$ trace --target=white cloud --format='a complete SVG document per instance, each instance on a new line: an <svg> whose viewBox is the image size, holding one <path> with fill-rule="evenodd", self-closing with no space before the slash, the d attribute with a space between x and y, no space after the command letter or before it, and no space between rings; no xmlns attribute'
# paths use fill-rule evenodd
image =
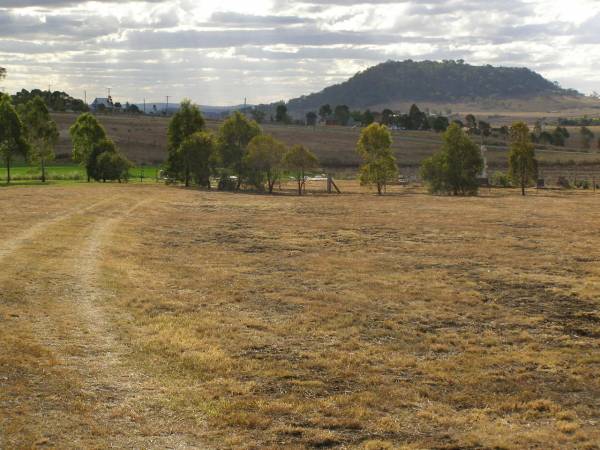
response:
<svg viewBox="0 0 600 450"><path fill-rule="evenodd" d="M245 96L252 102L265 102L306 94L347 78L357 71L387 59L465 59L469 63L526 66L563 85L589 92L600 89L600 37L597 24L600 20L600 2L594 0L506 0L498 3L485 0L385 0L375 1L333 0L268 0L215 2L206 0L110 0L85 2L70 0L3 0L0 4L0 66L7 66L9 76L3 83L7 90L52 86L80 97L85 89L89 96L102 94L109 85L120 100L138 101L145 97L158 101L168 94L176 98L189 97L200 103L225 104L239 103Z"/></svg>

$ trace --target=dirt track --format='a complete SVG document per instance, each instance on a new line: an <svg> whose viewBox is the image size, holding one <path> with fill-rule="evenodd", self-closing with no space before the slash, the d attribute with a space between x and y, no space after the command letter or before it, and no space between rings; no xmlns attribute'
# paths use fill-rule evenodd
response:
<svg viewBox="0 0 600 450"><path fill-rule="evenodd" d="M0 447L7 448L35 445L63 448L115 447L120 448L190 448L197 445L198 439L174 429L169 417L151 409L152 396L162 389L127 363L130 349L115 330L110 315L122 313L110 309L110 299L115 293L100 285L100 264L105 243L109 241L120 223L137 210L149 207L149 199L136 189L112 193L107 197L91 188L85 205L70 206L68 210L26 225L13 237L0 244L0 262L5 270L0 273L0 284L11 287L10 293L18 298L18 304L14 304L10 314L0 316L1 323L7 330L19 329L20 344L35 348L38 361L23 361L23 367L3 367L1 409L9 414L1 423L10 434L0 433ZM31 394L24 397L17 394L25 383ZM22 378L23 371L34 371L36 376ZM37 435L37 439L30 441L32 435Z"/></svg>

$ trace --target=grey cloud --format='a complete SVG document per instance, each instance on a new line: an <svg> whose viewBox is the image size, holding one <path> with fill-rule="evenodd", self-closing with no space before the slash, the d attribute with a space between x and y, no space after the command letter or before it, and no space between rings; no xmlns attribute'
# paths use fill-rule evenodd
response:
<svg viewBox="0 0 600 450"><path fill-rule="evenodd" d="M567 87L581 88L574 74L595 74L600 67L597 25L600 20L600 5L589 13L590 19L580 25L560 20L541 20L534 9L544 5L541 0L507 0L500 2L485 0L366 1L348 0L275 0L269 13L246 14L234 10L215 12L206 19L197 20L185 15L199 4L194 0L149 0L145 9L148 22L142 23L137 17L121 18L111 17L110 3L130 3L126 0L103 0L107 5L101 16L85 2L70 0L0 0L0 65L9 67L9 79L3 84L30 82L48 77L77 89L110 83L133 96L165 87L168 94L195 97L195 92L202 96L198 101L220 103L256 92L265 101L305 94L346 78L356 71L387 59L464 59L472 63L526 66L556 75L562 72L569 75ZM382 28L378 21L388 10L401 12ZM572 54L585 48L588 56L573 64ZM38 17L21 8L36 7ZM360 23L360 30L349 29L349 23Z"/></svg>
<svg viewBox="0 0 600 450"><path fill-rule="evenodd" d="M247 26L275 26L290 25L311 23L315 20L295 16L269 15L264 16L236 13L238 12L216 12L211 15L209 25L224 25Z"/></svg>
<svg viewBox="0 0 600 450"><path fill-rule="evenodd" d="M3 0L0 4L0 8L15 8L38 7L50 8L55 7L78 6L86 3L92 0L84 1L72 0ZM97 3L123 3L123 0L93 0ZM133 2L142 3L160 3L165 0L133 0Z"/></svg>
<svg viewBox="0 0 600 450"><path fill-rule="evenodd" d="M376 33L371 34L356 32L329 32L310 27L301 28L284 28L247 31L248 30L221 30L217 31L189 30L171 32L165 31L132 31L127 33L127 40L119 45L123 47L134 49L148 49L163 48L167 49L186 48L212 48L233 47L247 45L273 45L278 44L315 46L316 45L351 44L360 45L377 44L381 45L400 42L402 38L394 34Z"/></svg>

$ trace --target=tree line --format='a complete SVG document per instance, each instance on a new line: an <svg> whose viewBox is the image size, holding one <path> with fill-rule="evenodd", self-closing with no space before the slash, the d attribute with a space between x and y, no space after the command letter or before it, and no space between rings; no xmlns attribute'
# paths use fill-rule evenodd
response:
<svg viewBox="0 0 600 450"><path fill-rule="evenodd" d="M262 131L258 123L237 111L226 119L216 134L207 130L205 121L198 107L186 99L168 125L168 156L165 173L169 181L211 188L211 178L217 177L220 190L238 190L245 186L270 193L286 172L291 173L296 182L299 196L304 192L307 172L319 167L319 161L312 151L301 145L296 145L288 149L283 143ZM54 149L59 137L58 130L43 99L38 96L16 107L9 96L2 94L0 98L0 155L7 168L9 184L11 163L19 155L34 163L39 163L42 171L42 181L46 181L46 164L54 158ZM484 162L479 148L460 124L452 122L444 133L442 148L422 163L421 174L431 192L455 195L472 195L477 193ZM85 168L88 181L127 180L132 165L109 138L106 131L91 113L82 113L69 130L73 146L72 157ZM392 149L392 135L387 124L373 123L362 130L356 148L363 161L359 173L361 185L375 185L379 195L383 194L388 184L397 180L398 168ZM531 132L525 123L517 122L507 131L511 142L508 160L510 177L525 196L525 188L537 180L538 166Z"/></svg>
<svg viewBox="0 0 600 450"><path fill-rule="evenodd" d="M257 190L272 193L275 185L281 179L285 172L291 173L296 181L299 195L302 195L305 185L307 172L319 166L319 161L312 151L299 144L288 149L284 144L271 136L263 133L258 123L239 112L235 112L224 121L216 134L207 130L205 121L198 107L186 99L181 104L179 111L172 117L168 129L168 156L165 173L169 180L184 182L185 186L193 184L210 189L213 176L218 179L218 190L240 190L242 186L248 186Z"/></svg>
<svg viewBox="0 0 600 450"><path fill-rule="evenodd" d="M65 92L34 89L30 91L23 89L11 96L13 104L17 106L26 104L35 98L38 97L42 99L50 110L56 112L63 112L67 111L80 112L86 112L90 109L83 100L74 98Z"/></svg>
<svg viewBox="0 0 600 450"><path fill-rule="evenodd" d="M480 185L480 175L485 167L480 148L471 138L468 132L457 123L451 123L444 133L442 148L422 163L421 174L430 191L436 194L459 195L476 195ZM362 185L375 185L380 196L388 184L394 182L398 176L398 166L391 150L392 136L387 125L375 123L370 125L362 131L356 148L364 162L360 169L360 180ZM538 180L538 164L529 128L524 122L517 122L508 130L511 143L508 157L509 175L512 181L521 188L522 195L525 195L525 188Z"/></svg>
<svg viewBox="0 0 600 450"><path fill-rule="evenodd" d="M309 111L306 115L306 124L310 126L315 126L319 117L322 122L343 126L347 126L350 123L368 126L376 121L389 127L398 128L408 130L431 130L442 132L446 130L449 124L449 119L441 114L431 114L421 111L417 105L413 104L408 113L402 114L387 108L380 112L374 111L367 109L363 111L359 110L351 110L346 104L337 105L333 108L328 104L324 104L318 109L318 113L314 111Z"/></svg>
<svg viewBox="0 0 600 450"><path fill-rule="evenodd" d="M45 101L39 95L15 106L10 96L0 93L0 156L7 169L7 183L11 182L11 167L15 159L20 157L32 164L39 164L41 169L41 181L46 182L46 164L55 158L55 148L59 138L58 127L52 119ZM99 181L115 180L122 181L127 179L129 169L133 165L118 150L114 142L109 139L105 130L91 113L82 113L69 130L73 146L73 159L85 167L88 181L92 179Z"/></svg>

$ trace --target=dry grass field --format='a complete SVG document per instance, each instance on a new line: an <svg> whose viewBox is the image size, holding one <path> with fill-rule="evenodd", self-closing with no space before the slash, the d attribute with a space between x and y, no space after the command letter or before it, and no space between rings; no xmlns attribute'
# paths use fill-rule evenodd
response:
<svg viewBox="0 0 600 450"><path fill-rule="evenodd" d="M417 190L395 190L382 198L360 189L352 182L340 182L343 196L314 193L298 199L287 191L274 196L197 191L157 185L81 185L0 189L0 236L0 448L434 448L439 449L600 448L600 232L600 193L548 191L521 198L514 190L485 191L477 198L434 197Z"/></svg>

